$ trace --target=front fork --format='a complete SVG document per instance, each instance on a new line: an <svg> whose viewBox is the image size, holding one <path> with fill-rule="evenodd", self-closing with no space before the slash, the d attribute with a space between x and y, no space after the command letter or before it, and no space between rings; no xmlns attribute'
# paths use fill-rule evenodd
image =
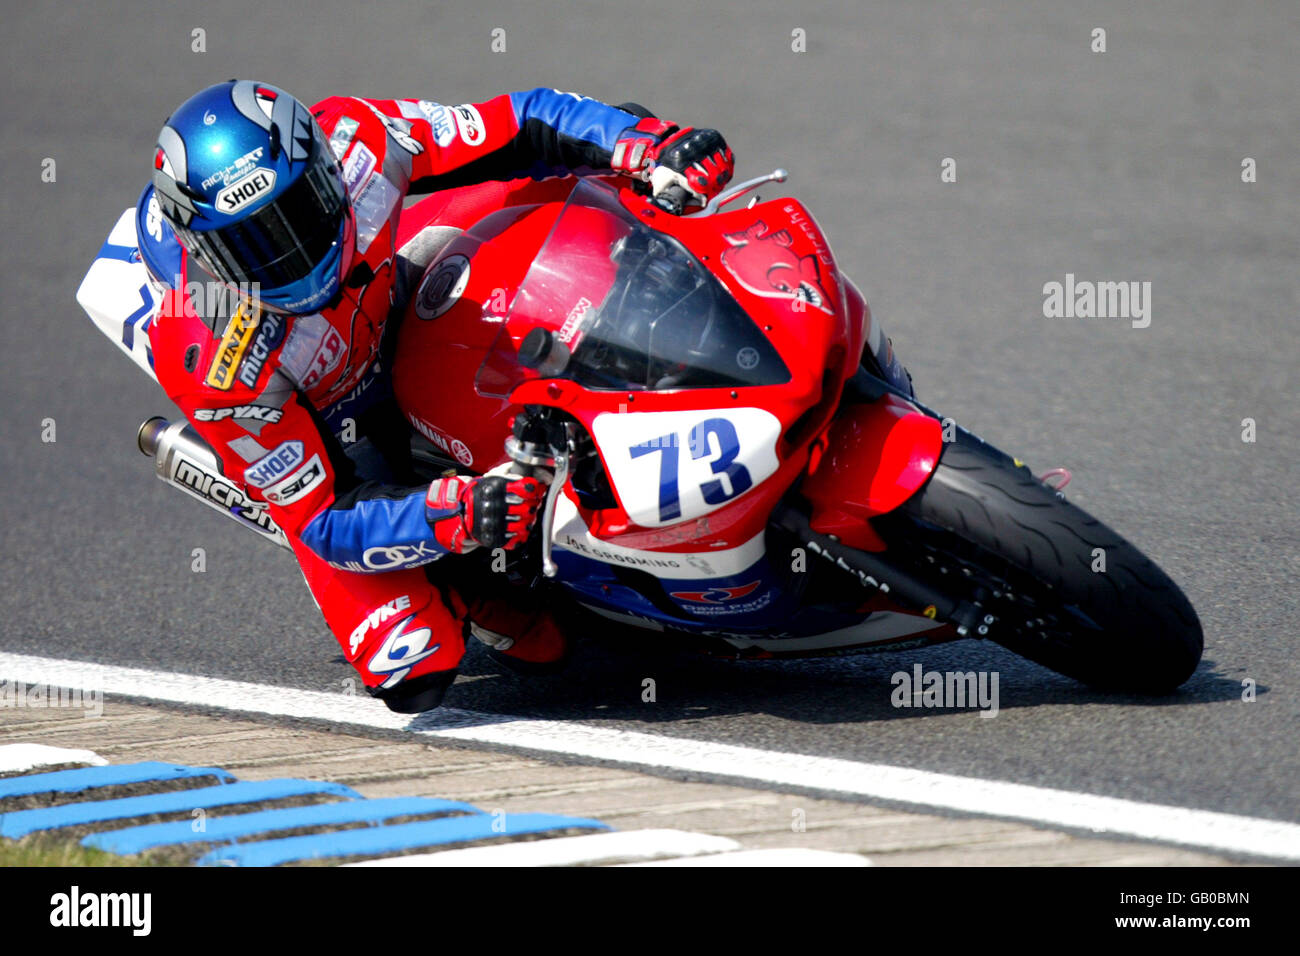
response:
<svg viewBox="0 0 1300 956"><path fill-rule="evenodd" d="M938 464L943 450L942 418L864 367L846 386L843 402L826 433L821 452L810 460L810 470L798 491L811 505L811 515L784 501L772 514L772 523L796 536L808 549L858 578L860 583L930 618L951 624L959 636L986 636L996 619L977 604L954 597L890 562L886 544L877 534L871 519L895 511L922 489Z"/></svg>
<svg viewBox="0 0 1300 956"><path fill-rule="evenodd" d="M807 516L790 504L782 503L774 510L771 520L774 525L792 534L810 551L855 577L863 587L876 590L902 605L919 612L926 617L951 624L959 636L985 636L996 619L975 603L953 598L926 582L896 567L882 555L847 546L834 535L819 533L813 529Z"/></svg>

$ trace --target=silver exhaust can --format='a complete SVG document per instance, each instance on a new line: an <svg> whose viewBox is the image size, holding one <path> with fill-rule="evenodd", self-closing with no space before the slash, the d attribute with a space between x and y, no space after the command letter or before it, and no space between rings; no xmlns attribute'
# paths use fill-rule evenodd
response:
<svg viewBox="0 0 1300 956"><path fill-rule="evenodd" d="M220 460L212 449L191 426L183 422L171 423L160 417L154 417L142 423L137 438L138 447L146 455L153 458L156 473L160 479L238 522L263 538L268 539L287 549L289 545L286 536L270 516L265 505L254 502L247 496L241 482L224 474Z"/></svg>

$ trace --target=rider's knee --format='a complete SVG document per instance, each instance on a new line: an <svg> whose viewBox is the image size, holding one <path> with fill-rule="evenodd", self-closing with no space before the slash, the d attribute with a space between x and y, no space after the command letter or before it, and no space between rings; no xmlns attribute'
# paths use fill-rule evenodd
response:
<svg viewBox="0 0 1300 956"><path fill-rule="evenodd" d="M422 596L421 607L416 607L410 594L403 592L368 612L347 635L337 634L349 662L358 672L369 693L385 702L390 709L402 713L416 713L437 707L453 681L464 650L463 623L445 604L437 590L431 588Z"/></svg>
<svg viewBox="0 0 1300 956"><path fill-rule="evenodd" d="M453 669L448 671L435 671L417 677L405 679L391 688L370 688L370 693L383 701L389 709L397 713L410 714L420 713L434 709L440 706L447 690L454 681L457 671Z"/></svg>

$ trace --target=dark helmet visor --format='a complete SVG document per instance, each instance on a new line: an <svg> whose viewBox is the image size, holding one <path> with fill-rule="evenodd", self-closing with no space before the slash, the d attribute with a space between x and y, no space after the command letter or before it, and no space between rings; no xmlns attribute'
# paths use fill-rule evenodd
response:
<svg viewBox="0 0 1300 956"><path fill-rule="evenodd" d="M338 170L327 150L318 150L307 171L276 199L235 223L220 228L200 231L181 228L176 230L182 243L217 277L232 283L257 283L269 289L291 284L307 276L324 258L338 237L346 210L346 196Z"/></svg>

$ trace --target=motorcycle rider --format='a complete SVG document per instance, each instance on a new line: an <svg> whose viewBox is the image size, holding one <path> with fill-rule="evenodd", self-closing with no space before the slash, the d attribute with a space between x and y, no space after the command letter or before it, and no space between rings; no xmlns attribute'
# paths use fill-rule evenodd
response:
<svg viewBox="0 0 1300 956"><path fill-rule="evenodd" d="M621 108L544 87L454 107L417 99L328 98L310 108L270 84L235 79L203 89L176 109L158 135L152 180L136 208L141 256L163 294L164 318L149 329L157 380L219 457L226 474L242 476L252 499L263 501L287 536L322 615L368 690L395 711L411 714L437 707L456 674L467 630L516 667L553 664L563 657L566 643L549 614L493 590L477 575L437 559L482 548L517 548L529 534L546 489L534 478L454 474L414 487L406 430L387 381L393 322L410 292L396 237L404 196L469 184L612 170L645 181L657 196L676 185L700 202L716 194L733 174L732 152L715 130L680 128L633 107ZM186 298L181 276L196 263L220 282L239 287L244 297L230 316L200 316ZM468 225L500 203L504 195L537 186L527 181L489 189L480 206L447 211Z"/></svg>

